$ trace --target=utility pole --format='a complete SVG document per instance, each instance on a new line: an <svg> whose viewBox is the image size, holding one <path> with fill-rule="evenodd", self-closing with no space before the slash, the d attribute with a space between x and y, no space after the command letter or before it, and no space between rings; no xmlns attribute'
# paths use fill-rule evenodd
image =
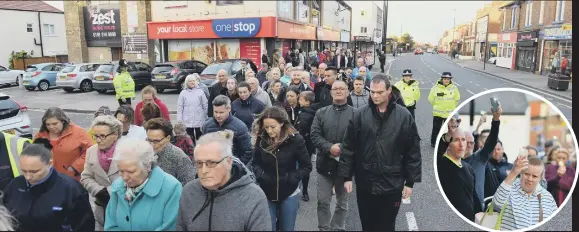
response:
<svg viewBox="0 0 579 232"><path fill-rule="evenodd" d="M387 24L388 20L387 21L388 13L388 1L386 0L384 1L383 2L383 36L382 34L383 51L386 51L387 28Z"/></svg>
<svg viewBox="0 0 579 232"><path fill-rule="evenodd" d="M486 70L487 55L488 51L487 50L489 42L488 41L488 36L489 20L489 16L488 14L486 15L487 21L486 33L485 44L484 53L483 66L483 70Z"/></svg>

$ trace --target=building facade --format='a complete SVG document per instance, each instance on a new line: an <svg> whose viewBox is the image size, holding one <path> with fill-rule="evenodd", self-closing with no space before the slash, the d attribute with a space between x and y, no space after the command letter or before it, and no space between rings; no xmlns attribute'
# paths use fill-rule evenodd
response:
<svg viewBox="0 0 579 232"><path fill-rule="evenodd" d="M357 1L353 3L357 6L352 9L352 35L354 44L366 59L366 64L373 64L375 61L375 50L380 48L380 44L382 43L382 39L384 26L383 11L383 6L375 1Z"/></svg>
<svg viewBox="0 0 579 232"><path fill-rule="evenodd" d="M40 57L66 55L68 54L66 42L65 29L65 18L63 12L41 1L11 1L0 3L0 14L5 21L4 23L0 23L0 31L9 32L9 35L0 36L0 66L9 67L9 60L13 52L19 52L23 51L33 57ZM18 22L20 23L8 23L7 21Z"/></svg>

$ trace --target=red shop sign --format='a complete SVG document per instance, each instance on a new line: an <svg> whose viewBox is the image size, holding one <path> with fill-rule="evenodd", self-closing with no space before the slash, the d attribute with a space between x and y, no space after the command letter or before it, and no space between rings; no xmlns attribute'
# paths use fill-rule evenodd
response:
<svg viewBox="0 0 579 232"><path fill-rule="evenodd" d="M260 39L240 39L240 57L243 58L247 58L251 60L257 67L259 70L261 67L261 43Z"/></svg>

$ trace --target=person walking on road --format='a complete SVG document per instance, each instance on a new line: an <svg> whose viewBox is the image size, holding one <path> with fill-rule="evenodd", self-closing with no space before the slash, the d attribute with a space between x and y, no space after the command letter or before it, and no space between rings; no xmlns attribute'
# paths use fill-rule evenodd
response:
<svg viewBox="0 0 579 232"><path fill-rule="evenodd" d="M449 72L443 72L440 80L432 88L429 94L428 99L433 107L433 124L431 136L431 146L434 147L436 142L437 137L441 127L445 120L449 117L451 112L456 108L459 102L460 98L460 93L458 89L452 82L452 74Z"/></svg>
<svg viewBox="0 0 579 232"><path fill-rule="evenodd" d="M412 78L413 76L412 71L409 69L404 70L402 75L402 79L394 85L400 90L407 109L408 109L412 116L415 117L415 111L417 102L420 98L420 91L418 82Z"/></svg>
<svg viewBox="0 0 579 232"><path fill-rule="evenodd" d="M257 115L261 113L265 108L265 104L250 94L250 88L249 84L245 82L241 82L238 86L238 91L240 98L236 100L231 103L231 109L232 115L244 122L247 128L252 128L253 122Z"/></svg>
<svg viewBox="0 0 579 232"><path fill-rule="evenodd" d="M124 59L119 59L119 73L116 74L113 80L113 83L116 94L116 97L120 105L126 104L131 105L131 99L135 99L135 84L133 79L129 72L127 71L128 67L128 62Z"/></svg>
<svg viewBox="0 0 579 232"><path fill-rule="evenodd" d="M347 84L342 81L335 81L332 87L333 104L322 108L317 112L312 124L311 131L312 142L316 148L320 150L320 154L316 160L316 169L318 173L318 188L317 193L318 202L317 207L318 223L318 227L321 231L336 230L345 230L345 225L348 208L348 202L350 193L344 188L344 177L339 177L337 174L340 156L345 155L352 156L351 151L342 149L341 141L344 136L349 121L353 114L355 109L347 104L348 90ZM334 187L337 202L333 217L331 211L332 191Z"/></svg>
<svg viewBox="0 0 579 232"><path fill-rule="evenodd" d="M381 72L382 73L386 72L385 71L384 67L386 63L386 56L384 52L380 52L379 49L376 49L376 51L378 55L380 64Z"/></svg>
<svg viewBox="0 0 579 232"><path fill-rule="evenodd" d="M392 85L388 77L382 74L377 74L373 79L370 86L371 100L367 105L356 110L348 123L341 149L343 152L340 157L338 171L338 176L345 179L344 186L349 194L352 190L352 176L356 176L357 190L357 200L362 227L364 231L394 231L401 198L407 199L411 197L414 184L421 181L421 163L420 140L414 118L405 108L399 90Z"/></svg>
<svg viewBox="0 0 579 232"><path fill-rule="evenodd" d="M179 95L177 106L177 120L181 121L185 124L187 133L195 142L201 135L201 128L207 118L208 108L208 100L199 86L200 80L196 75L188 75L185 80L183 89Z"/></svg>
<svg viewBox="0 0 579 232"><path fill-rule="evenodd" d="M228 73L229 72L224 69L220 69L217 73L217 78L218 82L217 82L210 87L210 96L208 100L208 117L213 117L214 112L212 103L215 98L220 95L226 95L227 97L227 91Z"/></svg>
<svg viewBox="0 0 579 232"><path fill-rule="evenodd" d="M162 117L166 119L166 120L170 120L170 113L165 103L158 98L157 91L153 86L149 85L141 90L141 94L142 100L138 103L137 103L135 107L135 111L134 124L138 126L143 126L145 121L142 112L143 107L147 103L153 103L157 105L161 113Z"/></svg>

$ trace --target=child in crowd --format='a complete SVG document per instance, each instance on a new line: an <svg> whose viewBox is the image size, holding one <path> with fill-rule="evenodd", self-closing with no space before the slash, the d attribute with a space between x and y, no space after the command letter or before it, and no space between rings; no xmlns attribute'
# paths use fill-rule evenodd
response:
<svg viewBox="0 0 579 232"><path fill-rule="evenodd" d="M173 129L175 134L175 136L174 145L178 147L189 156L190 159L193 160L193 154L194 146L193 142L191 138L187 133L186 131L186 127L182 121L180 121L175 124Z"/></svg>
<svg viewBox="0 0 579 232"><path fill-rule="evenodd" d="M301 108L295 125L297 129L304 139L306 143L306 147L311 158L315 151L315 149L311 140L310 135L312 125L316 112L314 108L311 104L315 101L315 94L311 91L304 91L299 94L298 102ZM310 177L308 172L308 175L304 176L302 180L302 201L309 201L308 186L309 181Z"/></svg>

